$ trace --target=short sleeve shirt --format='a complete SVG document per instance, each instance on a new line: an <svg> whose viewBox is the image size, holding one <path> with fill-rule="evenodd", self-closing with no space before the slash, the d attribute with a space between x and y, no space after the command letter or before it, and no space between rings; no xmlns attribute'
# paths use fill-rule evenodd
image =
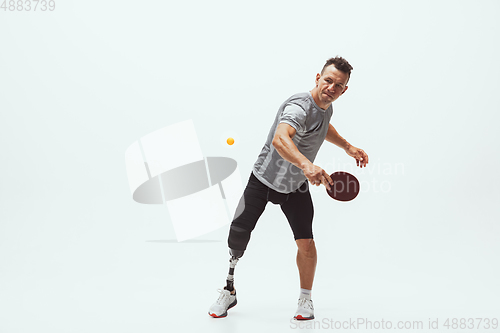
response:
<svg viewBox="0 0 500 333"><path fill-rule="evenodd" d="M254 165L253 172L256 177L263 183L269 187L281 193L289 193L294 191L300 187L307 179L301 170L281 157L272 144L277 127L281 123L285 123L295 128L296 133L292 140L299 150L309 161L313 162L327 134L330 120L333 114L333 108L331 104L326 110L321 109L315 102L310 92L294 94L284 102L279 108L273 124L270 130L266 141Z"/></svg>

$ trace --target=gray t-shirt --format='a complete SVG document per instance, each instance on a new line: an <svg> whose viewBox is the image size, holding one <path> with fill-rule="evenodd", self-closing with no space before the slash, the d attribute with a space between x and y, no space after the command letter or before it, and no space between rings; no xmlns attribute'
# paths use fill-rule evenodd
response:
<svg viewBox="0 0 500 333"><path fill-rule="evenodd" d="M286 123L296 129L296 133L292 140L299 150L309 161L313 162L319 149L324 141L328 130L330 120L333 114L333 109L331 105L325 110L321 109L315 102L310 92L294 94L282 104L279 109L274 122L271 128L265 144L254 165L253 172L256 177L264 184L280 193L289 193L294 191L300 187L307 179L301 170L281 157L272 144L272 143L278 124L282 123Z"/></svg>

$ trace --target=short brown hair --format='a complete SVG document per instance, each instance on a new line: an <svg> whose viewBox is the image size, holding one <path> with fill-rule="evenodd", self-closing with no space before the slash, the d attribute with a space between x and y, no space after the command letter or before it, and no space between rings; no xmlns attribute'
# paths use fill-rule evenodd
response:
<svg viewBox="0 0 500 333"><path fill-rule="evenodd" d="M321 74L323 74L326 67L327 67L333 64L336 69L345 73L349 75L350 78L351 71L353 68L346 59L343 58L339 56L336 56L336 57L328 59L325 64L321 72Z"/></svg>

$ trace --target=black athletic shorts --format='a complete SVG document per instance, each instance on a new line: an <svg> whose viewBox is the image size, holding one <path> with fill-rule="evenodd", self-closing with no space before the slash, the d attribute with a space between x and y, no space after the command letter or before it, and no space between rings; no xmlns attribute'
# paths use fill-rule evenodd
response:
<svg viewBox="0 0 500 333"><path fill-rule="evenodd" d="M248 183L235 214L235 217L231 225L250 231L254 229L257 222L269 201L275 204L279 204L287 218L294 235L295 240L300 239L313 239L312 225L314 210L312 201L309 190L308 182L306 180L296 191L286 194L275 191L264 184L260 181L251 173Z"/></svg>

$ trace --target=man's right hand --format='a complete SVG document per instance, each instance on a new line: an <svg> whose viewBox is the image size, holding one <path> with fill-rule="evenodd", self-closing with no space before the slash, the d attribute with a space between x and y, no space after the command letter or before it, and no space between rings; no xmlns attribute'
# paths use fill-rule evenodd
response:
<svg viewBox="0 0 500 333"><path fill-rule="evenodd" d="M318 186L322 184L329 190L331 189L330 185L333 185L333 181L327 173L322 168L311 163L307 165L302 169L304 174L311 184L314 185Z"/></svg>

